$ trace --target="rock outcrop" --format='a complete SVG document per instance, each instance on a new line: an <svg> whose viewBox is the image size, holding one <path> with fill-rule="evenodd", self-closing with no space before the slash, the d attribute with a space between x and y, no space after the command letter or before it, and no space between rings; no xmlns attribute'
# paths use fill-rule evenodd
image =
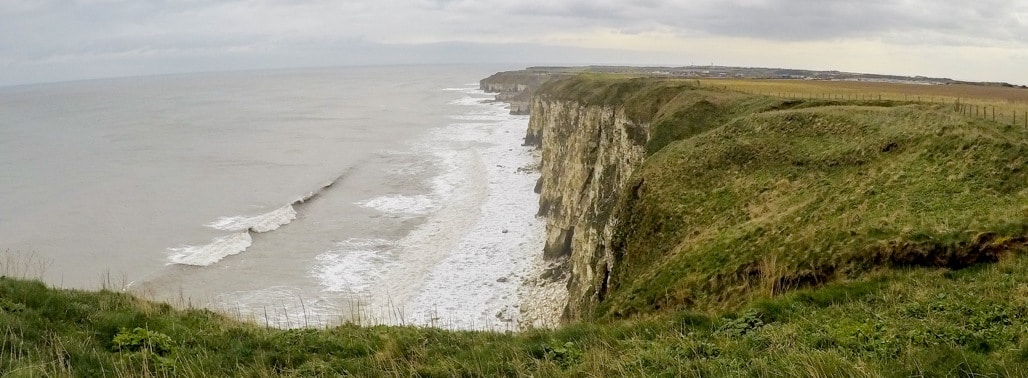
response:
<svg viewBox="0 0 1028 378"><path fill-rule="evenodd" d="M593 304L602 299L612 261L610 241L618 220L611 214L619 197L633 171L645 157L649 125L637 123L626 116L624 109L614 106L586 105L576 101L549 97L544 94L533 98L526 144L538 146L542 150L540 182L536 190L540 192L539 214L547 218L544 256L549 259L563 260L570 274L568 303L564 315L566 319L579 318Z"/></svg>

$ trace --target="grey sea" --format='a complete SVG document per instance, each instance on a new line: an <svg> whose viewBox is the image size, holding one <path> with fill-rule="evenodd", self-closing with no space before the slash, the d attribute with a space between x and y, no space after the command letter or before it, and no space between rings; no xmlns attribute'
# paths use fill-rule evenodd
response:
<svg viewBox="0 0 1028 378"><path fill-rule="evenodd" d="M416 67L372 67L216 73L100 80L0 88L0 249L8 271L19 269L56 287L93 289L103 286L185 306L202 306L279 327L321 326L346 321L395 324L426 324L452 328L509 329L516 326L520 287L541 254L543 222L536 218L534 151L521 145L528 118L514 115L478 89L477 80L498 70L494 67L420 66Z"/></svg>

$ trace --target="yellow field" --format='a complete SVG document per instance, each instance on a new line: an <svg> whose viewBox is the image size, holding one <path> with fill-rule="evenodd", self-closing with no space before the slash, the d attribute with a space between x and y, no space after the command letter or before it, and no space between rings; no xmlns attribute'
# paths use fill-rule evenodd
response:
<svg viewBox="0 0 1028 378"><path fill-rule="evenodd" d="M878 100L903 101L960 105L953 109L967 115L1007 124L1013 124L1028 128L1028 89L993 86L961 85L929 85L844 81L711 79L698 80L702 86L719 87L749 93L790 98L811 98L853 100Z"/></svg>

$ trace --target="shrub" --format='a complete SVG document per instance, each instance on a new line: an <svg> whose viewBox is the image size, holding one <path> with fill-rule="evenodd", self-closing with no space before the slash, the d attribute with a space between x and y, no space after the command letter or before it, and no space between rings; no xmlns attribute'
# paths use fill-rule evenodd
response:
<svg viewBox="0 0 1028 378"><path fill-rule="evenodd" d="M115 351L128 352L149 352L161 356L168 356L173 350L174 342L168 335L158 332L138 327L131 330L122 328L118 334L112 339L112 348Z"/></svg>

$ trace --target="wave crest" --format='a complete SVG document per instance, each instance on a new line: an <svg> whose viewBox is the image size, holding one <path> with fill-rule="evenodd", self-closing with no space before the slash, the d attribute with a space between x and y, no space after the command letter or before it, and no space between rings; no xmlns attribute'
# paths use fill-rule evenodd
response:
<svg viewBox="0 0 1028 378"><path fill-rule="evenodd" d="M209 266L229 256L242 253L254 243L250 232L261 233L274 231L298 218L297 208L310 202L344 178L346 172L333 180L323 185L318 189L298 198L291 203L266 213L254 216L238 216L222 217L206 225L215 229L236 232L235 234L215 238L210 244L195 246L186 245L167 249L170 253L168 257L169 264L175 264L199 266Z"/></svg>
<svg viewBox="0 0 1028 378"><path fill-rule="evenodd" d="M168 258L169 262L173 264L200 266L207 266L215 263L226 257L240 253L246 250L252 243L252 239L248 231L238 233L216 238L209 244L197 246L182 246L168 249L171 253Z"/></svg>
<svg viewBox="0 0 1028 378"><path fill-rule="evenodd" d="M276 230L281 226L289 223L297 218L297 213L292 205L287 205L267 213L250 217L242 216L222 217L206 226L225 231L242 231L249 230L254 232L261 233Z"/></svg>

